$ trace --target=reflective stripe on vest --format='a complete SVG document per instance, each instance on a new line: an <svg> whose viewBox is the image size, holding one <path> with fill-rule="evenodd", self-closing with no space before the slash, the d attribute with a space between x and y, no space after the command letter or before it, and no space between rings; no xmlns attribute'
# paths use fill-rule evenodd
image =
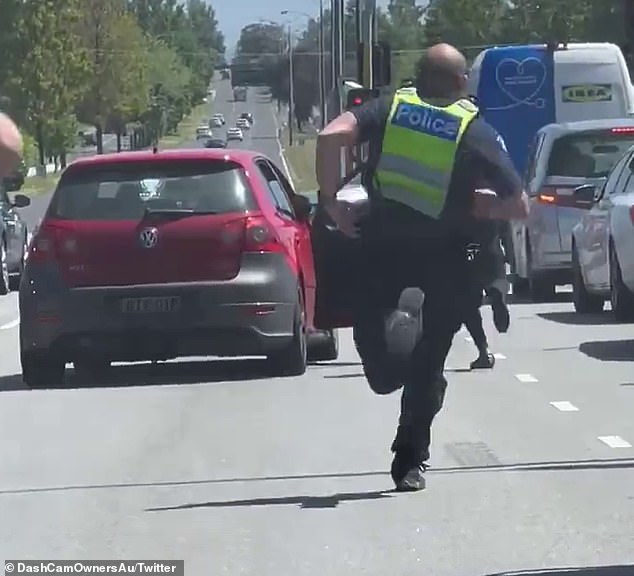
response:
<svg viewBox="0 0 634 576"><path fill-rule="evenodd" d="M463 135L470 122L478 115L478 109L474 104L466 100L459 101L446 108L435 107L424 102L410 89L401 89L395 95L385 131L382 147L382 152L376 174L380 192L383 197L403 204L432 218L439 218L445 205L457 149Z"/></svg>

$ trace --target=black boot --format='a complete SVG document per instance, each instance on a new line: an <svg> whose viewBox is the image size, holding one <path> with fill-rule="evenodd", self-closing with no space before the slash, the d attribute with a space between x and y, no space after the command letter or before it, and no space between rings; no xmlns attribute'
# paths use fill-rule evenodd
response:
<svg viewBox="0 0 634 576"><path fill-rule="evenodd" d="M485 349L480 352L479 357L470 364L470 367L472 370L477 369L492 369L495 364L495 358L493 354L486 349Z"/></svg>

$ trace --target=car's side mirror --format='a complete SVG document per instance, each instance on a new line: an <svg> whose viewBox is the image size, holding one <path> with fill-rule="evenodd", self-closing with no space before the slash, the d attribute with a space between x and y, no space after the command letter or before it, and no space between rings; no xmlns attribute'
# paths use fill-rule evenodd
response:
<svg viewBox="0 0 634 576"><path fill-rule="evenodd" d="M19 208L23 208L29 206L31 202L30 198L27 196L23 194L17 194L14 198L12 203L13 207Z"/></svg>
<svg viewBox="0 0 634 576"><path fill-rule="evenodd" d="M307 221L310 219L312 211L312 205L308 197L304 196L300 194L295 194L292 200L292 204L297 218L301 221Z"/></svg>
<svg viewBox="0 0 634 576"><path fill-rule="evenodd" d="M585 184L574 189L574 193L575 199L579 202L589 203L590 204L595 202L597 198L598 190L597 186L593 184Z"/></svg>

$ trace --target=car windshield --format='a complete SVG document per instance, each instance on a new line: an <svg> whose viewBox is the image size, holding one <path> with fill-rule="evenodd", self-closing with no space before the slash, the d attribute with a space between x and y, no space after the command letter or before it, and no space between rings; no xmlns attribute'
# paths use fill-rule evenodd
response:
<svg viewBox="0 0 634 576"><path fill-rule="evenodd" d="M244 212L256 208L255 201L242 168L235 164L219 161L212 164L207 160L191 162L178 161L167 165L156 162L110 165L102 167L82 167L69 170L60 181L52 201L49 213L51 217L68 220L139 220L149 211L182 211L197 214Z"/></svg>
<svg viewBox="0 0 634 576"><path fill-rule="evenodd" d="M548 176L556 176L590 178L596 178L605 177L619 158L634 144L634 131L614 129L599 130L580 132L561 137L554 142L549 161L548 170Z"/></svg>

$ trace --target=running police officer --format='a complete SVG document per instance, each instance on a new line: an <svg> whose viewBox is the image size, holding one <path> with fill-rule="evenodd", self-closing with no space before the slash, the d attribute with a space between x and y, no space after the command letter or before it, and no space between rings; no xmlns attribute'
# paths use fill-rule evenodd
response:
<svg viewBox="0 0 634 576"><path fill-rule="evenodd" d="M321 205L343 234L360 241L365 264L364 286L354 313L354 337L371 390L386 395L403 387L400 421L392 448L394 455L390 473L398 491L413 491L425 488L424 473L429 453L432 420L442 407L447 384L442 372L454 335L462 324L468 272L465 231L474 218L504 220L525 218L529 207L519 179L494 130L479 118L477 107L466 98L466 60L458 50L444 43L428 49L418 64L415 87L402 89L389 99L376 99L337 117L318 135L316 167ZM368 166L361 178L370 195L370 209L365 216L338 201L340 150L369 141ZM477 182L487 181L491 190L478 190Z"/></svg>

